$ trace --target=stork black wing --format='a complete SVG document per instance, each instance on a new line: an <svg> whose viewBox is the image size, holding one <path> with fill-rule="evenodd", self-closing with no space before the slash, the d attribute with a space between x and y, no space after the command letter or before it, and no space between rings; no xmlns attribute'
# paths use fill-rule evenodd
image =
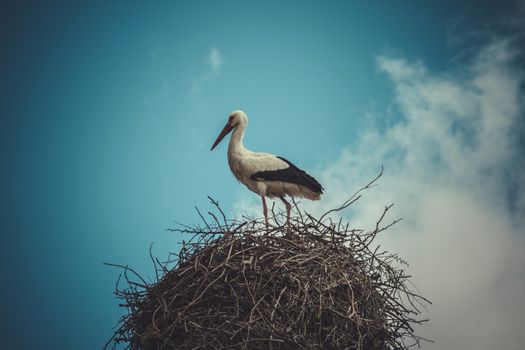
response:
<svg viewBox="0 0 525 350"><path fill-rule="evenodd" d="M323 193L323 188L321 184L314 178L287 160L281 157L276 157L287 163L289 166L288 168L276 170L268 171L260 171L251 175L250 178L253 180L280 181L292 183L304 186L312 191L316 193Z"/></svg>

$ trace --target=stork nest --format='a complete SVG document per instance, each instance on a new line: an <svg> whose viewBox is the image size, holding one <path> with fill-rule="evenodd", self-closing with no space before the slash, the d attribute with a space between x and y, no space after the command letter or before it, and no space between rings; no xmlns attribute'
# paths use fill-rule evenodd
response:
<svg viewBox="0 0 525 350"><path fill-rule="evenodd" d="M122 318L116 331L106 346L115 348L122 342L130 349L405 349L419 344L423 338L415 335L413 326L427 320L417 319L421 307L428 303L411 283L401 268L405 263L394 254L379 251L372 244L376 235L396 222L383 225L382 221L391 206L387 206L371 232L353 229L341 221L335 223L328 219L317 219L301 211L292 220L291 225L266 228L261 220L227 221L214 200L222 216L222 222L211 212L212 222L204 220L205 226L181 226L173 231L194 235L188 242L183 241L179 252L163 263L152 257L157 275L154 282L148 282L128 266L115 265L124 269L125 286L121 288L118 281L115 292L128 312ZM283 221L283 214L274 215L275 222ZM359 196L354 195L345 205L353 203Z"/></svg>

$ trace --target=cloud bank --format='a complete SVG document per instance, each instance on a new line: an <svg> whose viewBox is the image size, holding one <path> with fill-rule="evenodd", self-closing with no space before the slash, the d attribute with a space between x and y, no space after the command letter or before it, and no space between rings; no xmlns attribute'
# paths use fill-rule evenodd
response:
<svg viewBox="0 0 525 350"><path fill-rule="evenodd" d="M522 54L510 40L498 40L483 47L466 64L443 73L430 72L422 62L411 62L401 58L382 56L377 58L378 69L389 78L393 89L393 107L396 122L385 129L371 129L362 133L356 147L343 150L338 159L320 172L314 172L327 190L321 202L303 203L303 207L316 214L338 206L355 190L368 182L383 164L386 170L379 185L343 215L358 227L372 227L385 204L396 203L393 215L404 217L403 221L386 232L378 239L383 248L397 253L411 264L408 270L424 295L433 301L426 315L431 321L419 329L419 335L435 340L436 344L424 344L424 349L523 349L525 334L522 329L525 322L525 253L524 227L525 209L524 103L523 99L524 71L518 64ZM260 205L256 197L239 199L236 208L260 215Z"/></svg>

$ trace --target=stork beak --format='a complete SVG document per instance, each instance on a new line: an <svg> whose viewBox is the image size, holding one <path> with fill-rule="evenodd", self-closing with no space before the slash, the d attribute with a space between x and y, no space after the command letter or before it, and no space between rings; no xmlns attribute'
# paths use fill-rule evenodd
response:
<svg viewBox="0 0 525 350"><path fill-rule="evenodd" d="M221 141L225 136L233 130L233 126L231 126L228 122L224 127L223 129L212 146L210 151L212 151Z"/></svg>

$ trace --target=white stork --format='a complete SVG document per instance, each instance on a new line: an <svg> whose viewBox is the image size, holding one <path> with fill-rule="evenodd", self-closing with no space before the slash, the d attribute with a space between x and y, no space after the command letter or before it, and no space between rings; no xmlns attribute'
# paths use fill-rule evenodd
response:
<svg viewBox="0 0 525 350"><path fill-rule="evenodd" d="M245 185L252 191L261 196L266 226L268 226L268 212L265 197L279 198L284 202L287 212L287 225L290 221L291 204L283 197L285 196L306 198L312 200L319 200L324 189L317 180L285 159L268 153L256 153L245 148L243 144L244 133L248 123L247 115L243 111L236 110L229 115L228 121L212 146L212 151L228 133L234 130L228 146L228 162L231 170L237 180Z"/></svg>

